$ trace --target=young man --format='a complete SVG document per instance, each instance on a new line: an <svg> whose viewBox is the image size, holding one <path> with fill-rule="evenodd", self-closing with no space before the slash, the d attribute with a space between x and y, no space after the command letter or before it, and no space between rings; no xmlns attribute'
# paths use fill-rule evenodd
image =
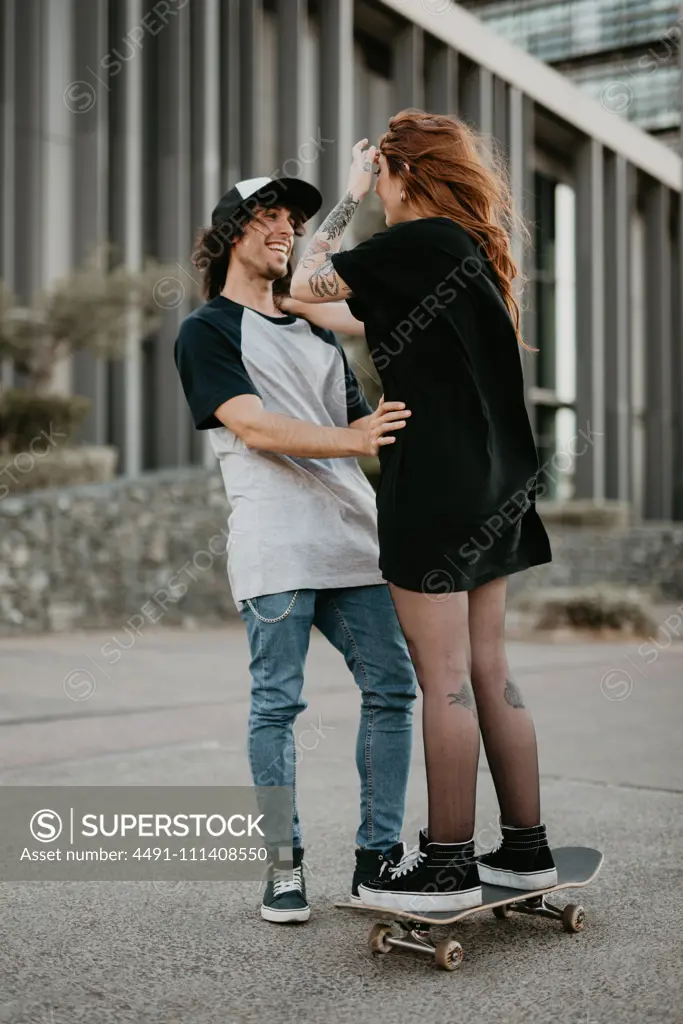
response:
<svg viewBox="0 0 683 1024"><path fill-rule="evenodd" d="M197 430L207 430L219 461L231 509L228 569L232 591L246 625L251 651L252 694L249 727L249 759L255 785L295 786L294 720L307 707L301 696L305 661L313 625L342 653L361 692L360 724L356 747L362 806L351 894L357 899L358 883L376 877L401 833L411 746L411 718L416 686L413 668L386 584L379 573L374 494L358 465L356 456L377 453L378 447L391 442L409 414L399 403L386 403L372 413L333 333L279 310L273 293L287 294L294 237L321 206L322 198L316 188L301 180L257 178L237 183L218 203L193 258L204 274L206 303L184 320L175 347L176 363ZM310 914L304 882L302 836L295 802L293 829L293 869L275 866L260 908L264 919L277 922L306 921Z"/></svg>

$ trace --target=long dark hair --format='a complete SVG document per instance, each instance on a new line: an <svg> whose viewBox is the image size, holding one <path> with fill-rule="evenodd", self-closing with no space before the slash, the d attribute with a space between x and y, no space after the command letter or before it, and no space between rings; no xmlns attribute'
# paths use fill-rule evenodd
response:
<svg viewBox="0 0 683 1024"><path fill-rule="evenodd" d="M289 209L295 222L295 234L300 237L304 232L305 216L298 210L292 209L281 202L274 202L249 211L245 209L239 210L232 220L198 230L191 258L192 263L202 276L202 295L207 301L220 295L225 285L232 246L236 240L242 237L249 221L258 215L258 209L285 208ZM287 276L273 281L273 295L289 295L291 280L293 270L290 259L287 268Z"/></svg>
<svg viewBox="0 0 683 1024"><path fill-rule="evenodd" d="M389 128L379 141L379 150L386 158L390 173L399 177L407 197L424 216L443 216L451 218L479 242L497 276L501 292L515 326L519 342L527 349L520 332L520 310L512 288L512 281L520 275L511 253L510 232L515 227L525 235L526 230L514 209L510 188L502 161L487 152L483 138L455 116L429 114L420 110L409 109L400 112L390 119Z"/></svg>

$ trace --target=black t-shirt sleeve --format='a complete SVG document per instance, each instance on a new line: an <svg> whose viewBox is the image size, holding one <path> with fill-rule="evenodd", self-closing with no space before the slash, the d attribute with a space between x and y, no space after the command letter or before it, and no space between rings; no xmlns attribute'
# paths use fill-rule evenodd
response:
<svg viewBox="0 0 683 1024"><path fill-rule="evenodd" d="M347 418L349 425L359 419L371 414L373 410L366 399L363 389L354 372L349 365L345 351L331 330L325 329L311 323L311 330L322 340L336 348L341 357L343 368L343 380L339 380L339 387L335 389L340 396L344 395L346 400Z"/></svg>
<svg viewBox="0 0 683 1024"><path fill-rule="evenodd" d="M209 321L199 316L191 315L182 324L175 346L175 361L195 426L198 430L211 429L223 426L214 414L217 408L225 402L241 395L259 395L242 361L239 327L237 323L226 330L220 330Z"/></svg>
<svg viewBox="0 0 683 1024"><path fill-rule="evenodd" d="M330 258L339 276L351 290L352 294L347 300L350 310L357 319L364 321L371 315L373 305L382 300L395 284L399 289L407 277L406 260L407 256L400 239L390 231L377 233L353 248L332 254Z"/></svg>
<svg viewBox="0 0 683 1024"><path fill-rule="evenodd" d="M336 253L330 257L339 276L353 293L347 302L354 316L365 322L379 311L408 309L421 303L448 288L448 284L466 261L476 261L476 245L463 231L454 235L452 222L444 218L426 218L399 224L374 235L354 248Z"/></svg>

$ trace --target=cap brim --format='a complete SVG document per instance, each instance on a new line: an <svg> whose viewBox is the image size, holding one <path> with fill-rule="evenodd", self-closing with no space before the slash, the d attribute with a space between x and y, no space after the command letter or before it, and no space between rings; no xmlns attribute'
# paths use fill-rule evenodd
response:
<svg viewBox="0 0 683 1024"><path fill-rule="evenodd" d="M272 193L276 193L278 198L282 200L286 206L299 210L305 215L306 219L312 218L321 208L323 199L319 190L309 183L301 179L288 177L271 180L264 188L253 194L256 199L262 196L272 202Z"/></svg>

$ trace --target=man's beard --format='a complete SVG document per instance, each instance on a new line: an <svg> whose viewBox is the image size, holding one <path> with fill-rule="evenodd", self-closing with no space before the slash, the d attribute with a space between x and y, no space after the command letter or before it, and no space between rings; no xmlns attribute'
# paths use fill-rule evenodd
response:
<svg viewBox="0 0 683 1024"><path fill-rule="evenodd" d="M292 273L291 261L289 259L284 269L280 270L272 266L267 265L254 266L254 275L270 281L275 281L283 279Z"/></svg>

